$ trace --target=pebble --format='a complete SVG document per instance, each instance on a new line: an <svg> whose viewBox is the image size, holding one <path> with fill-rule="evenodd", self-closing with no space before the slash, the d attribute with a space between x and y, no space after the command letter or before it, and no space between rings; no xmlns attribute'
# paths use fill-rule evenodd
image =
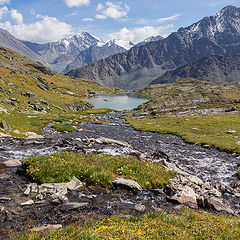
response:
<svg viewBox="0 0 240 240"><path fill-rule="evenodd" d="M28 200L30 201L27 201L23 203L21 203L21 206L26 206L35 204L34 203L34 201L32 200Z"/></svg>

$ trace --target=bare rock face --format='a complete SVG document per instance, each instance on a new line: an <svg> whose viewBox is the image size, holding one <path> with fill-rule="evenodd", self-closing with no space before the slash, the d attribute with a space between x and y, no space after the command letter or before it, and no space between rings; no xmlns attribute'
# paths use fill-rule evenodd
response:
<svg viewBox="0 0 240 240"><path fill-rule="evenodd" d="M240 77L240 55L228 55L222 54L220 55L216 55L208 57L205 57L197 61L180 67L174 70L168 71L164 74L150 83L151 84L157 84L170 83L175 82L183 78L189 77L194 78L205 81L220 82L230 81L238 82ZM229 135L236 132L229 131Z"/></svg>
<svg viewBox="0 0 240 240"><path fill-rule="evenodd" d="M120 178L119 178L114 181L113 180L113 184L116 188L117 187L128 190L135 191L142 191L143 189L141 185L140 185L135 181L133 181L128 179Z"/></svg>

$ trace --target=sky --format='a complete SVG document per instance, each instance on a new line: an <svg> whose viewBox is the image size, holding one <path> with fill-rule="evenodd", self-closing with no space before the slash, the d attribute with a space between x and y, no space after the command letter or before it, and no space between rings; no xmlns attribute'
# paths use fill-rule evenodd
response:
<svg viewBox="0 0 240 240"><path fill-rule="evenodd" d="M142 0L66 0L0 0L0 27L8 31L16 37L22 40L27 40L33 42L42 43L53 42L80 32L86 31L105 41L111 40L117 38L137 43L151 36L155 36L160 35L164 37L168 36L171 32L176 31L181 27L186 27L206 16L213 15L229 4L240 8L240 0Z"/></svg>

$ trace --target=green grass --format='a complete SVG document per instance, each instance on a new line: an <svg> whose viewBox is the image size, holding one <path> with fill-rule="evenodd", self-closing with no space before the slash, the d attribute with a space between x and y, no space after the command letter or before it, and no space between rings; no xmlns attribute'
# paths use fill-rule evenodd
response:
<svg viewBox="0 0 240 240"><path fill-rule="evenodd" d="M151 213L141 217L132 217L134 216L127 217L109 218L105 219L100 222L92 221L82 225L83 226L71 226L60 230L54 231L45 236L41 237L37 234L33 233L23 236L17 239L24 240L51 240L59 239L64 240L79 239L98 240L103 239L134 240L143 240L147 239L158 240L203 240L207 239L218 240L235 240L239 239L240 233L240 219L236 217L224 216L217 216L210 213L186 209L177 214L168 214L163 212L157 213Z"/></svg>
<svg viewBox="0 0 240 240"><path fill-rule="evenodd" d="M119 177L123 177L137 181L138 183L147 188L156 188L168 184L170 181L176 174L172 172L166 171L164 167L158 163L152 163L131 158L127 158L105 155L97 155L93 154L89 155L85 154L70 152L63 153L59 153L48 156L34 157L24 162L23 165L26 175L35 181L42 183L51 182L69 182L73 176L75 176L90 185L96 185L105 187L111 185L112 181Z"/></svg>
<svg viewBox="0 0 240 240"><path fill-rule="evenodd" d="M53 128L58 132L74 132L75 130L75 128L70 124L66 123L64 124L57 124L50 126Z"/></svg>
<svg viewBox="0 0 240 240"><path fill-rule="evenodd" d="M240 170L239 169L237 173L239 180L240 178Z"/></svg>
<svg viewBox="0 0 240 240"><path fill-rule="evenodd" d="M91 109L80 111L78 112L82 115L86 115L95 114L102 114L109 113L113 111L112 109L103 108L101 109Z"/></svg>
<svg viewBox="0 0 240 240"><path fill-rule="evenodd" d="M0 113L0 121L7 121L10 126L13 130L17 130L22 133L29 132L34 132L41 135L41 129L47 125L48 123L57 122L61 123L73 120L73 126L76 122L76 125L91 120L91 117L85 116L91 114L98 114L111 112L113 110L107 109L93 109L89 110L76 112L69 111L64 114L56 112L53 112L45 114L29 114L21 113L13 111L8 113ZM11 131L5 131L0 128L0 131L11 134L11 135L19 137L25 136L20 134L15 134ZM55 125L54 128L56 127L56 130L65 131L64 127L59 125ZM72 128L66 126L70 131L74 129L73 128Z"/></svg>
<svg viewBox="0 0 240 240"><path fill-rule="evenodd" d="M146 131L150 131L162 133L174 134L179 136L188 142L200 144L207 144L215 147L221 150L232 152L240 153L240 147L237 142L240 141L240 115L226 114L227 115L207 116L181 117L166 117L155 119L149 119L147 118L143 119L131 118L127 117L126 120L136 129ZM237 132L233 134L228 134L228 130L234 130Z"/></svg>

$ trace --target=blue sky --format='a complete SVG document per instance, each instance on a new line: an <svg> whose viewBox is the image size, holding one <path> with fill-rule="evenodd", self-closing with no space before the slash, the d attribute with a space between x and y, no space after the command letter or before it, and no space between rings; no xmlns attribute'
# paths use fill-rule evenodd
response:
<svg viewBox="0 0 240 240"><path fill-rule="evenodd" d="M0 27L7 30L19 39L42 43L55 41L81 31L87 31L104 40L108 40L116 38L132 41L136 43L152 35L159 35L166 36L181 27L185 27L207 16L215 14L224 7L228 5L232 5L240 7L240 0L202 0L198 1L190 0L128 0L124 1L118 0L39 0L0 0Z"/></svg>

